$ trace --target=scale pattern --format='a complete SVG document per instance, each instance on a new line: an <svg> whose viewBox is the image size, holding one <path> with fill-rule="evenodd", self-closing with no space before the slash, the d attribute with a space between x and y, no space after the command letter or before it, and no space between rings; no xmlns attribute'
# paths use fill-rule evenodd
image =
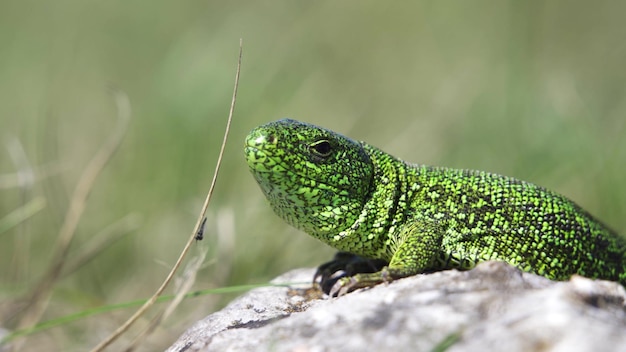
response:
<svg viewBox="0 0 626 352"><path fill-rule="evenodd" d="M251 171L274 211L287 222L341 251L372 259L381 259L390 264L379 272L358 275L340 280L337 285L343 291L420 273L451 268L470 269L479 262L489 260L505 261L525 271L536 273L555 280L566 280L573 274L616 281L626 286L626 241L567 198L539 186L512 178L480 171L459 170L406 163L366 143L355 141L327 129L289 119L284 119L255 128L246 138L245 153Z"/></svg>

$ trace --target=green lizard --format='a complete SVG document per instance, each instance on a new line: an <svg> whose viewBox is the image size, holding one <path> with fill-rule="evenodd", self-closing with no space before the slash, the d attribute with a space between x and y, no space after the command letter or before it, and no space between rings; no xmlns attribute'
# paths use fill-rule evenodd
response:
<svg viewBox="0 0 626 352"><path fill-rule="evenodd" d="M289 119L284 119L255 128L246 138L245 153L251 171L276 214L295 227L341 251L382 262L371 272L362 272L338 279L329 293L341 295L356 288L365 287L420 273L453 268L468 270L481 261L494 260L505 261L525 271L536 273L555 280L567 280L572 274L617 281L626 286L626 241L567 198L539 186L512 178L480 171L470 171L406 163L366 143L355 141L327 129ZM320 267L322 280L329 280L330 272L338 269L348 261L339 259Z"/></svg>

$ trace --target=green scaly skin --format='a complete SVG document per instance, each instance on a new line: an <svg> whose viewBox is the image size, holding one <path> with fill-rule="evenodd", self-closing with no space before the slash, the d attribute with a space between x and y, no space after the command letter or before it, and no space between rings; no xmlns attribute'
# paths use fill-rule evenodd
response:
<svg viewBox="0 0 626 352"><path fill-rule="evenodd" d="M616 281L626 286L626 241L567 198L539 186L512 178L484 172L453 169L406 163L366 143L355 141L326 129L289 119L285 119L260 126L249 133L245 145L245 154L251 171L276 214L295 227L339 250L367 258L381 260L389 264L380 271L341 278L332 289L331 294L343 294L356 288L369 286L420 273L452 268L469 269L481 261L494 260L505 261L525 271L535 273L556 280L566 280L573 274Z"/></svg>

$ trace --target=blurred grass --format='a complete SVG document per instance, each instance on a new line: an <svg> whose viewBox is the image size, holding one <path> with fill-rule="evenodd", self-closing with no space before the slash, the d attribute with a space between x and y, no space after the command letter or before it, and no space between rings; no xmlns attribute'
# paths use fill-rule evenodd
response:
<svg viewBox="0 0 626 352"><path fill-rule="evenodd" d="M75 250L88 242L96 233L131 213L144 219L138 228L63 280L57 288L46 316L51 318L96 306L148 297L160 283L192 229L213 170L229 106L239 38L244 38L244 59L234 124L200 250L209 250L209 263L196 282L196 289L262 282L294 267L317 265L331 256L333 251L275 218L247 170L241 151L243 136L256 125L287 116L321 125L369 142L409 161L492 171L535 182L569 196L621 233L626 233L626 137L626 25L622 24L626 3L605 1L560 1L523 3L514 1L381 3L372 1L182 2L154 1L6 1L0 2L0 140L0 219L43 195L47 207L3 234L0 250L0 314L4 328L15 324L16 299L27 291L45 270L68 200L80 173L115 124L115 106L106 88L112 85L126 92L132 101L133 119L122 147L98 179L78 229ZM33 336L27 347L79 351L98 342L128 315L122 312ZM226 299L202 298L191 300L151 338L145 349L163 349L194 321L217 309ZM8 146L15 137L22 144L27 163L16 161Z"/></svg>

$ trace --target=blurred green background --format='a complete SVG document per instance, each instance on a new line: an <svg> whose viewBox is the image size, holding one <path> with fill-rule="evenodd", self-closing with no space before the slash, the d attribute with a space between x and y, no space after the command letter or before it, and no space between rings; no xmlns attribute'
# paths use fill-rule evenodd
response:
<svg viewBox="0 0 626 352"><path fill-rule="evenodd" d="M97 181L78 228L70 257L98 236L127 235L63 278L56 288L44 320L98 306L148 297L160 284L192 230L212 176L231 99L239 42L243 37L244 57L234 123L203 240L191 254L208 251L207 263L198 276L195 289L263 282L296 267L313 267L330 258L334 251L281 222L270 210L247 169L242 152L243 137L254 126L286 116L324 126L372 144L406 160L421 163L491 171L535 182L567 195L621 233L626 233L626 31L626 2L604 1L479 1L475 2L287 1L216 2L212 1L30 1L4 0L0 6L0 219L32 200L43 196L47 207L20 224L0 233L0 311L3 327L14 328L18 298L27 295L48 266L58 231L80 174L116 124L116 107L107 87L114 86L129 94L133 116L123 144ZM94 345L120 324L133 309L66 325L31 337L27 347L51 350L81 350ZM186 301L143 346L144 350L164 349L196 320L221 307L230 297L207 296ZM97 236L128 216L122 227Z"/></svg>

